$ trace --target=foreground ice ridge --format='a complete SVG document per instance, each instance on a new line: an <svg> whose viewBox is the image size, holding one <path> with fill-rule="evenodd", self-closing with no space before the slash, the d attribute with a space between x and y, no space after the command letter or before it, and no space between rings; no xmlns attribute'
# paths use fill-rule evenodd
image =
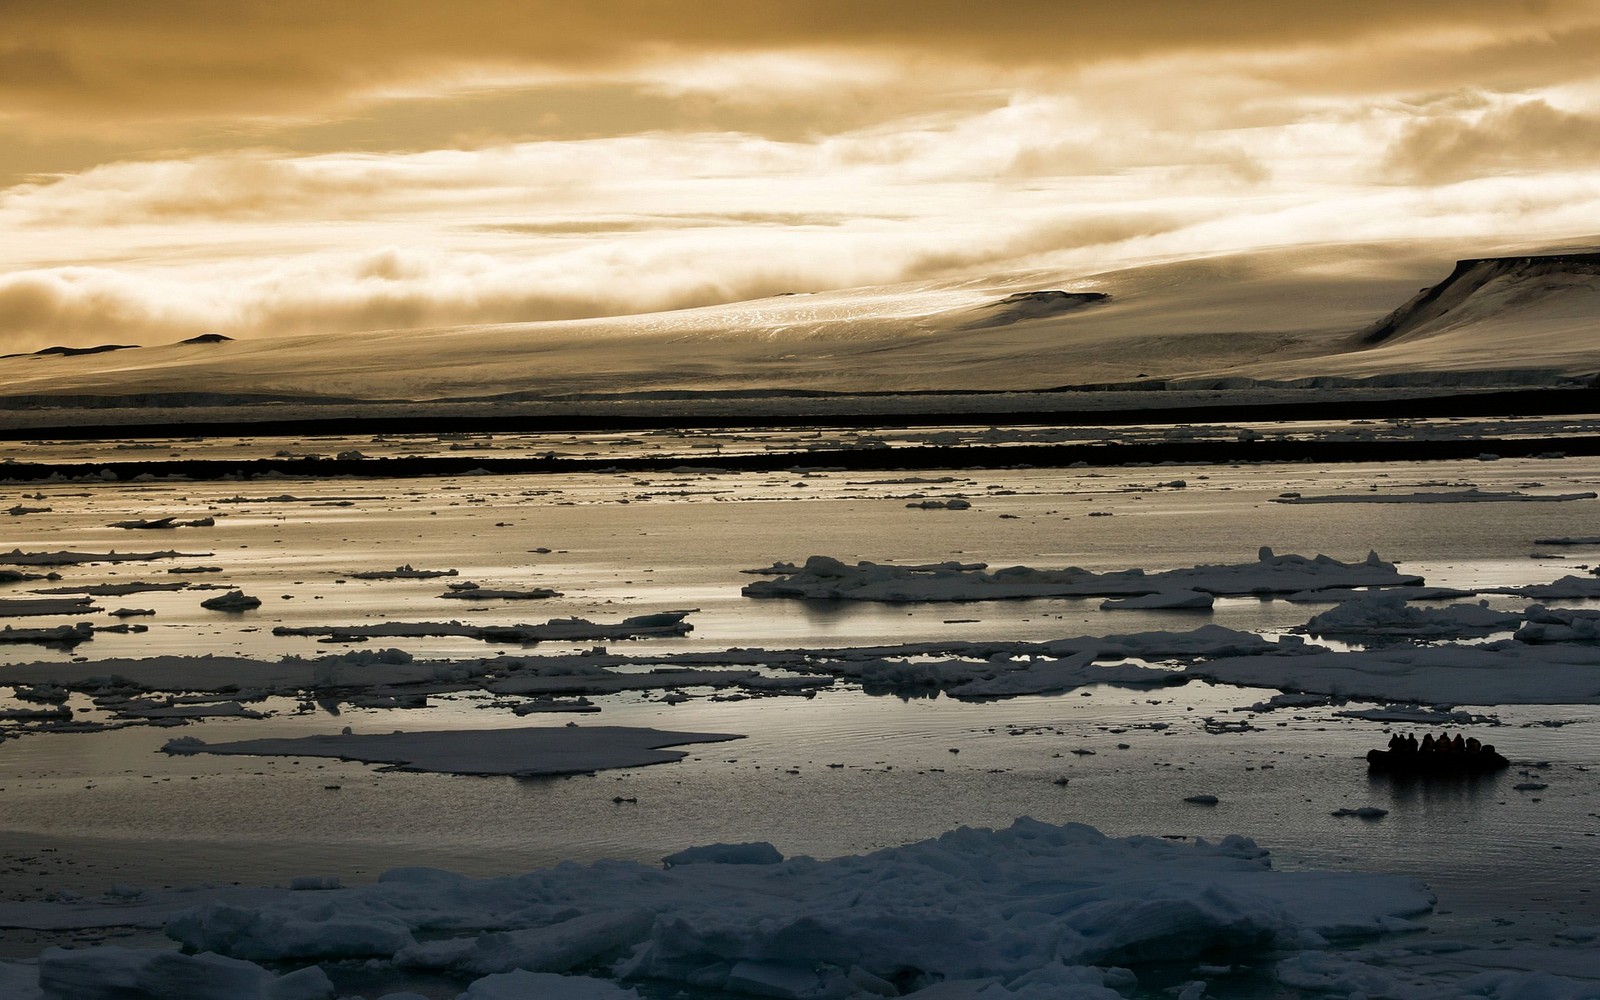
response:
<svg viewBox="0 0 1600 1000"><path fill-rule="evenodd" d="M756 996L834 998L907 995L964 980L988 980L1001 988L991 995L1113 997L1134 979L1115 967L1219 953L1263 959L1269 951L1324 947L1330 939L1416 928L1409 918L1428 912L1434 899L1413 879L1356 872L1275 872L1266 851L1244 837L1182 843L1153 837L1109 838L1082 824L1057 826L1024 818L1001 830L959 828L934 839L868 854L823 861L782 857L768 845L720 845L682 853L665 870L631 862L566 863L514 877L475 879L423 868L389 871L374 885L319 891L284 891L191 906L167 917L166 933L188 950L248 962L298 963L366 959L469 979L514 972L581 973L628 982L645 979ZM86 982L94 962L84 959L78 970ZM972 996L987 982L954 995Z"/></svg>
<svg viewBox="0 0 1600 1000"><path fill-rule="evenodd" d="M813 555L800 567L785 562L751 572L777 577L748 584L741 590L746 596L893 602L966 601L1052 597L1129 597L1157 594L1199 593L1217 595L1286 594L1332 587L1419 586L1423 578L1404 574L1372 552L1362 562L1348 563L1326 556L1279 555L1264 546L1254 563L1198 566L1151 573L1139 568L1103 573L1072 567L1056 570L1017 566L989 572L985 564L952 562L911 566L884 565L865 561L850 565L829 556Z"/></svg>

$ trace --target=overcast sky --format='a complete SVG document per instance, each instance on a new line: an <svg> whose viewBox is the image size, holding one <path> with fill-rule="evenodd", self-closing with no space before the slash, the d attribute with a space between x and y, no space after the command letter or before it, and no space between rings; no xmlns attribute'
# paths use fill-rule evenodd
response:
<svg viewBox="0 0 1600 1000"><path fill-rule="evenodd" d="M533 0L0 0L0 349L25 350L56 343L164 343L210 330L247 337L602 315L681 307L794 291L1049 267L1068 275L1147 257L1289 244L1439 237L1459 239L1463 257L1494 241L1579 239L1600 233L1600 0L1125 0L973 3L966 0Z"/></svg>

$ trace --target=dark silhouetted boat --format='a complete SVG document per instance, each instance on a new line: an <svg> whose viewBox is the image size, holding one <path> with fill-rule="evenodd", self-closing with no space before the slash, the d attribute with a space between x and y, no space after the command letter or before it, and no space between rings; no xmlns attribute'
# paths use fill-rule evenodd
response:
<svg viewBox="0 0 1600 1000"><path fill-rule="evenodd" d="M1458 776L1479 774L1502 770L1509 766L1509 760L1498 752L1487 750L1451 752L1373 749L1367 753L1368 769L1398 775L1437 776Z"/></svg>

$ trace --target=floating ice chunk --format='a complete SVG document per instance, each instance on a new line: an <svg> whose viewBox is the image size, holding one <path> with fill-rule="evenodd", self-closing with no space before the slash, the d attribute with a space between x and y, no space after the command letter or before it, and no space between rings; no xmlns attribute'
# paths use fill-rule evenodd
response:
<svg viewBox="0 0 1600 1000"><path fill-rule="evenodd" d="M1272 502L1286 504L1351 503L1458 503L1481 502L1564 502L1598 498L1594 491L1568 494L1532 494L1515 491L1500 492L1482 491L1474 488L1463 491L1445 491L1402 494L1377 492L1353 494L1310 496L1282 496L1275 498Z"/></svg>
<svg viewBox="0 0 1600 1000"><path fill-rule="evenodd" d="M1101 610L1211 610L1214 603L1213 595L1190 590L1166 591L1142 596L1107 600L1100 605Z"/></svg>
<svg viewBox="0 0 1600 1000"><path fill-rule="evenodd" d="M420 623L386 622L367 625L331 626L274 627L273 635L312 635L343 639L428 637L435 636L461 636L496 642L536 643L543 641L572 641L613 640L682 635L692 631L693 626L684 620L691 611L671 611L628 617L617 623L596 623L580 618L552 619L541 624L483 625L453 621L444 623Z"/></svg>
<svg viewBox="0 0 1600 1000"><path fill-rule="evenodd" d="M213 553L184 553L171 550L141 553L137 552L119 553L112 551L100 553L68 551L46 552L26 552L15 548L10 553L0 554L0 564L42 566L60 566L96 563L112 563L159 560L186 557L206 557Z"/></svg>
<svg viewBox="0 0 1600 1000"><path fill-rule="evenodd" d="M1249 711L1258 713L1288 708L1321 707L1330 704L1331 700L1328 696L1298 693L1288 693L1277 695L1249 706Z"/></svg>
<svg viewBox="0 0 1600 1000"><path fill-rule="evenodd" d="M755 572L783 577L746 584L742 591L746 596L894 602L959 601L1053 597L1134 596L1189 589L1218 595L1291 593L1321 587L1415 586L1424 583L1421 577L1404 575L1372 553L1361 563L1344 563L1326 556L1277 555L1263 546L1255 563L1199 566L1150 574L1139 568L1100 574L1074 567L1051 571L1019 566L989 572L983 564L940 564L929 566L898 566L861 562L851 566L831 557L811 556L800 569L781 563Z"/></svg>
<svg viewBox="0 0 1600 1000"><path fill-rule="evenodd" d="M963 498L951 498L946 500L934 499L929 499L907 503L906 508L930 510L940 509L955 510L966 510L971 508L971 502Z"/></svg>
<svg viewBox="0 0 1600 1000"><path fill-rule="evenodd" d="M1600 597L1600 577L1582 577L1566 575L1548 584L1536 584L1517 587L1506 587L1487 589L1483 592L1515 595L1537 600L1581 599Z"/></svg>
<svg viewBox="0 0 1600 1000"><path fill-rule="evenodd" d="M1335 712L1334 716L1386 722L1402 722L1431 725L1466 725L1493 722L1495 717L1480 715L1464 711L1455 711L1415 705L1398 705L1380 708L1343 710Z"/></svg>
<svg viewBox="0 0 1600 1000"><path fill-rule="evenodd" d="M34 644L70 647L92 639L96 630L90 622L81 622L70 626L66 625L36 628L15 628L9 625L0 627L0 644Z"/></svg>
<svg viewBox="0 0 1600 1000"><path fill-rule="evenodd" d="M259 598L245 594L241 591L235 590L201 602L201 607L211 610L230 611L243 611L257 608L262 604Z"/></svg>
<svg viewBox="0 0 1600 1000"><path fill-rule="evenodd" d="M1130 663L1096 664L1094 652L1085 651L1060 660L990 661L976 668L986 675L960 683L944 685L946 691L951 697L971 699L1005 697L1066 691L1092 684L1157 685L1173 683L1174 672Z"/></svg>
<svg viewBox="0 0 1600 1000"><path fill-rule="evenodd" d="M108 526L116 528L139 530L153 530L174 529L182 527L210 527L215 525L215 519L209 516L190 520L180 520L174 516L170 516L154 519L137 519L114 522Z"/></svg>
<svg viewBox="0 0 1600 1000"><path fill-rule="evenodd" d="M1534 604L1524 611L1525 624L1514 634L1517 641L1528 643L1590 642L1600 638L1600 611L1592 609L1554 609Z"/></svg>
<svg viewBox="0 0 1600 1000"><path fill-rule="evenodd" d="M704 686L722 688L741 684L756 677L756 671L730 670L662 669L639 673L611 671L597 665L583 670L583 665L560 663L550 670L526 669L505 677L488 681L482 686L496 694L541 695L568 694L603 694L623 691Z"/></svg>
<svg viewBox="0 0 1600 1000"><path fill-rule="evenodd" d="M171 591L181 590L190 586L186 581L157 583L137 582L110 584L67 586L37 589L36 593L59 594L81 594L91 597L114 596L124 596L136 593Z"/></svg>
<svg viewBox="0 0 1600 1000"><path fill-rule="evenodd" d="M334 985L320 968L311 967L280 977L251 962L210 953L187 955L171 951L137 950L114 946L69 950L53 947L42 952L38 964L38 982L44 996L53 1000L191 1000L326 1000L334 995Z"/></svg>
<svg viewBox="0 0 1600 1000"><path fill-rule="evenodd" d="M524 590L483 588L474 586L470 588L451 589L437 596L442 598L462 600L535 600L548 599L562 596L561 592L548 588L535 588Z"/></svg>
<svg viewBox="0 0 1600 1000"><path fill-rule="evenodd" d="M226 701L217 703L165 704L148 701L132 701L115 706L115 714L120 717L155 719L192 719L218 717L229 717L259 719L267 717L265 713L247 708L237 701Z"/></svg>
<svg viewBox="0 0 1600 1000"><path fill-rule="evenodd" d="M1333 604L1362 599L1380 592L1344 587L1331 587L1302 591L1287 595L1284 600L1294 603L1320 604ZM1407 601L1456 600L1476 595L1476 591L1442 587L1413 586L1403 587L1383 588L1382 593L1397 596Z"/></svg>
<svg viewBox="0 0 1600 1000"><path fill-rule="evenodd" d="M1346 652L1315 651L1296 656L1225 656L1184 667L1181 675L1220 682L1369 700L1444 705L1545 704L1600 704L1600 648L1573 644L1532 645L1507 640L1482 646L1445 644L1424 647Z"/></svg>
<svg viewBox="0 0 1600 1000"><path fill-rule="evenodd" d="M417 579L429 579L441 577L453 577L458 575L458 569L439 570L415 569L409 564L404 564L388 571L359 571L348 574L349 578L366 580Z"/></svg>
<svg viewBox="0 0 1600 1000"><path fill-rule="evenodd" d="M1411 607L1403 597L1377 591L1340 604L1313 617L1303 628L1308 634L1324 636L1376 636L1422 638L1460 638L1489 635L1514 629L1523 621L1520 613L1493 611L1485 600L1476 605L1458 604L1443 609Z"/></svg>
<svg viewBox="0 0 1600 1000"><path fill-rule="evenodd" d="M688 752L660 748L692 743L719 742L743 738L732 734L676 732L644 728L568 726L559 728L532 727L485 730L455 730L369 734L346 733L293 738L273 738L209 744L190 737L169 741L162 749L169 754L188 755L200 753L244 755L332 757L345 760L387 764L397 770L486 775L542 775L584 773L605 769L635 767L681 760Z"/></svg>
<svg viewBox="0 0 1600 1000"><path fill-rule="evenodd" d="M26 598L0 599L0 616L8 617L55 616L92 613L102 609L93 605L90 597L76 598Z"/></svg>

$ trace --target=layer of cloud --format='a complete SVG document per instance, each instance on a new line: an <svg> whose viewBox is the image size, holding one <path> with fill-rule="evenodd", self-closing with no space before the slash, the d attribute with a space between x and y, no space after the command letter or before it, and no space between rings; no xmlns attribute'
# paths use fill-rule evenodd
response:
<svg viewBox="0 0 1600 1000"><path fill-rule="evenodd" d="M1531 178L1499 177L1457 184L1445 189L1347 190L1313 199L1279 196L1257 199L1246 212L1230 196L1157 198L1108 210L1060 211L1049 191L1014 197L995 217L980 213L908 220L878 219L824 226L723 226L681 229L647 228L616 238L528 234L535 242L516 253L503 244L493 252L401 245L214 262L142 266L36 268L0 276L0 341L10 350L29 350L57 343L167 343L205 331L255 337L563 319L686 308L788 292L1021 271L1054 273L1063 284L1129 260L1211 253L1278 243L1403 240L1426 235L1459 240L1464 255L1501 240L1506 232L1553 239L1587 231L1600 211L1600 181L1582 173Z"/></svg>
<svg viewBox="0 0 1600 1000"><path fill-rule="evenodd" d="M1560 110L1543 100L1534 99L1486 110L1470 109L1465 113L1425 118L1409 124L1389 151L1386 164L1389 174L1405 181L1428 184L1446 183L1486 175L1592 167L1600 162L1600 114Z"/></svg>
<svg viewBox="0 0 1600 1000"><path fill-rule="evenodd" d="M0 105L99 120L193 115L290 116L347 99L543 74L613 73L622 68L753 52L823 50L914 56L931 63L976 62L1000 66L1068 67L1175 52L1276 49L1387 36L1427 37L1453 33L1520 38L1593 22L1600 12L1594 0L1412 0L1349 0L1334 4L1287 4L1274 0L1231 0L1197 5L1189 0L1129 0L1116 4L1030 0L978 5L961 0L808 0L702 0L683 6L649 0L600 0L579 4L550 0L389 0L380 7L315 0L162 0L134 5L111 0L9 0L1 10L9 43L0 47ZM750 74L735 72L737 86L749 86Z"/></svg>

